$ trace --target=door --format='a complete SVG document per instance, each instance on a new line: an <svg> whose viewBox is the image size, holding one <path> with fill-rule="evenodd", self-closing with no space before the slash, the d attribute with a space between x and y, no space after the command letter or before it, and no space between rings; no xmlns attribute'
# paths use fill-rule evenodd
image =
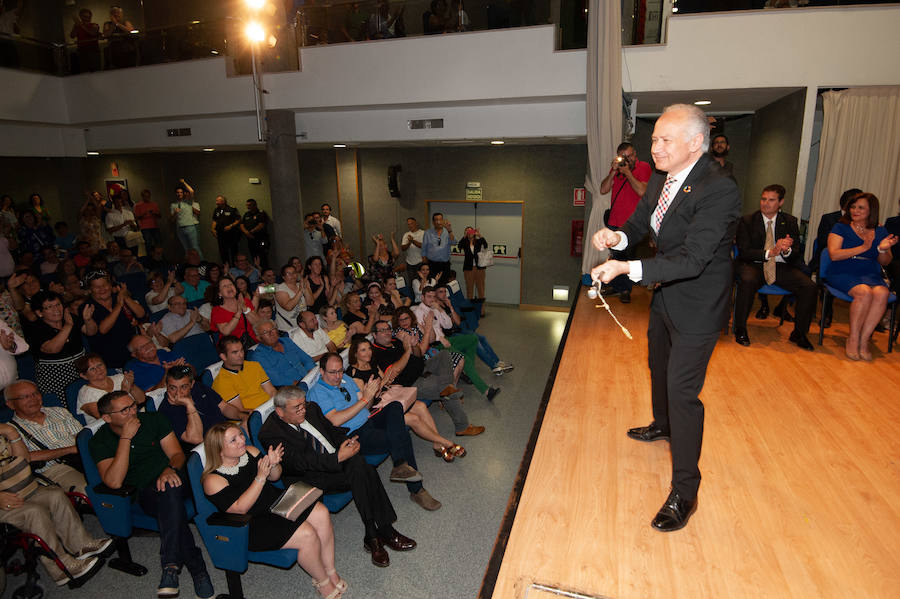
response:
<svg viewBox="0 0 900 599"><path fill-rule="evenodd" d="M485 295L488 302L519 305L521 295L521 255L523 212L523 202L500 202L428 201L429 220L434 213L441 212L446 220L450 221L457 240L461 239L467 226L477 228L494 251L494 265L487 268L485 279ZM463 253L455 250L451 257L451 266L456 272L461 286L465 291L465 283L463 273Z"/></svg>

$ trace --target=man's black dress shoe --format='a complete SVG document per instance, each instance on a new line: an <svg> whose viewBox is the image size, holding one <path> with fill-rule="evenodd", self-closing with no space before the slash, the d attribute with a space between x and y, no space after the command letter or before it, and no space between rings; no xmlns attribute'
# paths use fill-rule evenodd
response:
<svg viewBox="0 0 900 599"><path fill-rule="evenodd" d="M756 313L755 316L756 319L766 319L769 314L769 307L767 304L763 304Z"/></svg>
<svg viewBox="0 0 900 599"><path fill-rule="evenodd" d="M645 442L651 442L659 440L669 440L669 432L665 431L654 423L650 424L650 425L642 427L632 428L627 431L627 436L633 439Z"/></svg>
<svg viewBox="0 0 900 599"><path fill-rule="evenodd" d="M809 351L814 351L814 346L809 340L806 335L792 333L789 338L790 341L795 344L802 349Z"/></svg>
<svg viewBox="0 0 900 599"><path fill-rule="evenodd" d="M627 304L631 302L631 292L629 291L624 291L619 294L619 299L623 304Z"/></svg>
<svg viewBox="0 0 900 599"><path fill-rule="evenodd" d="M772 313L774 317L778 318L782 318L782 313L784 322L794 322L794 317L789 311L786 306L778 305Z"/></svg>
<svg viewBox="0 0 900 599"><path fill-rule="evenodd" d="M832 324L832 317L831 315L827 315L824 320L824 328L830 328Z"/></svg>
<svg viewBox="0 0 900 599"><path fill-rule="evenodd" d="M384 545L395 551L408 551L413 549L418 545L414 540L403 535L392 528L385 534L380 534L379 538Z"/></svg>
<svg viewBox="0 0 900 599"><path fill-rule="evenodd" d="M696 498L692 500L688 500L682 497L678 492L673 489L670 493L666 501L657 514L651 523L652 527L662 532L671 532L683 528L696 508Z"/></svg>
<svg viewBox="0 0 900 599"><path fill-rule="evenodd" d="M364 539L364 546L365 550L371 553L371 559L373 564L379 567L387 567L390 563L390 559L388 553L384 548L381 540L376 537Z"/></svg>
<svg viewBox="0 0 900 599"><path fill-rule="evenodd" d="M744 331L739 331L735 333L735 341L739 344L745 347L751 345L750 340L748 334Z"/></svg>

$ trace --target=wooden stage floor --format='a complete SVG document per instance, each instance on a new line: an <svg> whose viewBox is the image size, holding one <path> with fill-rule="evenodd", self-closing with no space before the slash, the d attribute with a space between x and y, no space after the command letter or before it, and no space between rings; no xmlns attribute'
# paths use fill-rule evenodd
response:
<svg viewBox="0 0 900 599"><path fill-rule="evenodd" d="M698 509L685 529L664 535L648 526L669 491L670 457L667 442L642 443L626 438L625 429L651 422L646 334L649 292L636 286L630 306L610 298L611 308L635 337L628 341L605 312L581 291L504 551L502 532L480 596L511 599L561 596L529 587L533 582L583 596L615 599L686 598L900 598L900 367L900 350L886 355L887 335L876 333L875 362L851 362L842 354L848 326L846 309L838 305L834 326L826 330L825 345L807 353L786 340L793 324L749 319L751 346L745 348L723 335L714 353L701 397L706 409ZM816 344L819 326L813 323L811 339Z"/></svg>

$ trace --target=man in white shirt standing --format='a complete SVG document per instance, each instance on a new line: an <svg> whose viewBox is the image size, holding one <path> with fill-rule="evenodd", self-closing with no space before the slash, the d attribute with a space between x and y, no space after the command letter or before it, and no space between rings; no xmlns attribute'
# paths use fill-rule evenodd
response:
<svg viewBox="0 0 900 599"><path fill-rule="evenodd" d="M105 223L108 233L113 236L118 245L123 248L128 247L136 253L139 243L134 242L129 246L126 242L127 237L130 232L137 230L137 226L135 218L132 212L124 205L120 194L113 195L113 208L108 211L105 218Z"/></svg>
<svg viewBox="0 0 900 599"><path fill-rule="evenodd" d="M418 269L422 262L422 254L421 249L425 231L420 228L415 218L409 217L406 221L409 230L404 235L400 248L406 252L406 262L407 266L406 275L406 282L409 286L417 277Z"/></svg>
<svg viewBox="0 0 900 599"><path fill-rule="evenodd" d="M333 215L331 206L327 203L323 203L320 209L321 214L323 218L323 223L332 227L334 230L337 237L342 237L341 224L339 220Z"/></svg>
<svg viewBox="0 0 900 599"><path fill-rule="evenodd" d="M176 201L170 205L170 221L176 225L176 234L185 252L195 249L203 260L203 255L199 243L199 224L200 208L199 203L194 201L194 190L182 177L175 189Z"/></svg>

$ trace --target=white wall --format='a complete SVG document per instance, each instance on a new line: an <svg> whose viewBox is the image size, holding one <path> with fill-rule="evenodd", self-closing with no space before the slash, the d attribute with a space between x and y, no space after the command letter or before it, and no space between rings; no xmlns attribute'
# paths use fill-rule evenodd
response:
<svg viewBox="0 0 900 599"><path fill-rule="evenodd" d="M554 27L534 27L305 48L302 52L303 71L264 75L267 107L296 110L298 130L309 133L308 142L401 141L503 137L584 136L585 51L553 52ZM75 155L88 149L170 148L256 144L250 77L226 77L225 58L199 60L59 78L0 69L4 84L0 100L0 120L16 125L3 127L0 153L23 155ZM666 45L626 48L623 52L623 85L627 91L647 91L807 86L813 94L817 87L895 84L900 80L900 36L896 35L900 6L884 6L758 11L672 16ZM404 124L409 118L445 118L445 129L410 132ZM69 124L68 133L32 132L28 123ZM188 138L166 138L165 128L190 126L195 134ZM84 136L85 144L72 143L71 137ZM804 127L805 148L812 128Z"/></svg>
<svg viewBox="0 0 900 599"><path fill-rule="evenodd" d="M900 81L900 36L897 31L900 24L900 6L873 6L766 10L698 15L672 15L668 21L668 42L664 45L626 48L623 54L623 86L626 91L737 89L761 87L841 87L896 84Z"/></svg>

